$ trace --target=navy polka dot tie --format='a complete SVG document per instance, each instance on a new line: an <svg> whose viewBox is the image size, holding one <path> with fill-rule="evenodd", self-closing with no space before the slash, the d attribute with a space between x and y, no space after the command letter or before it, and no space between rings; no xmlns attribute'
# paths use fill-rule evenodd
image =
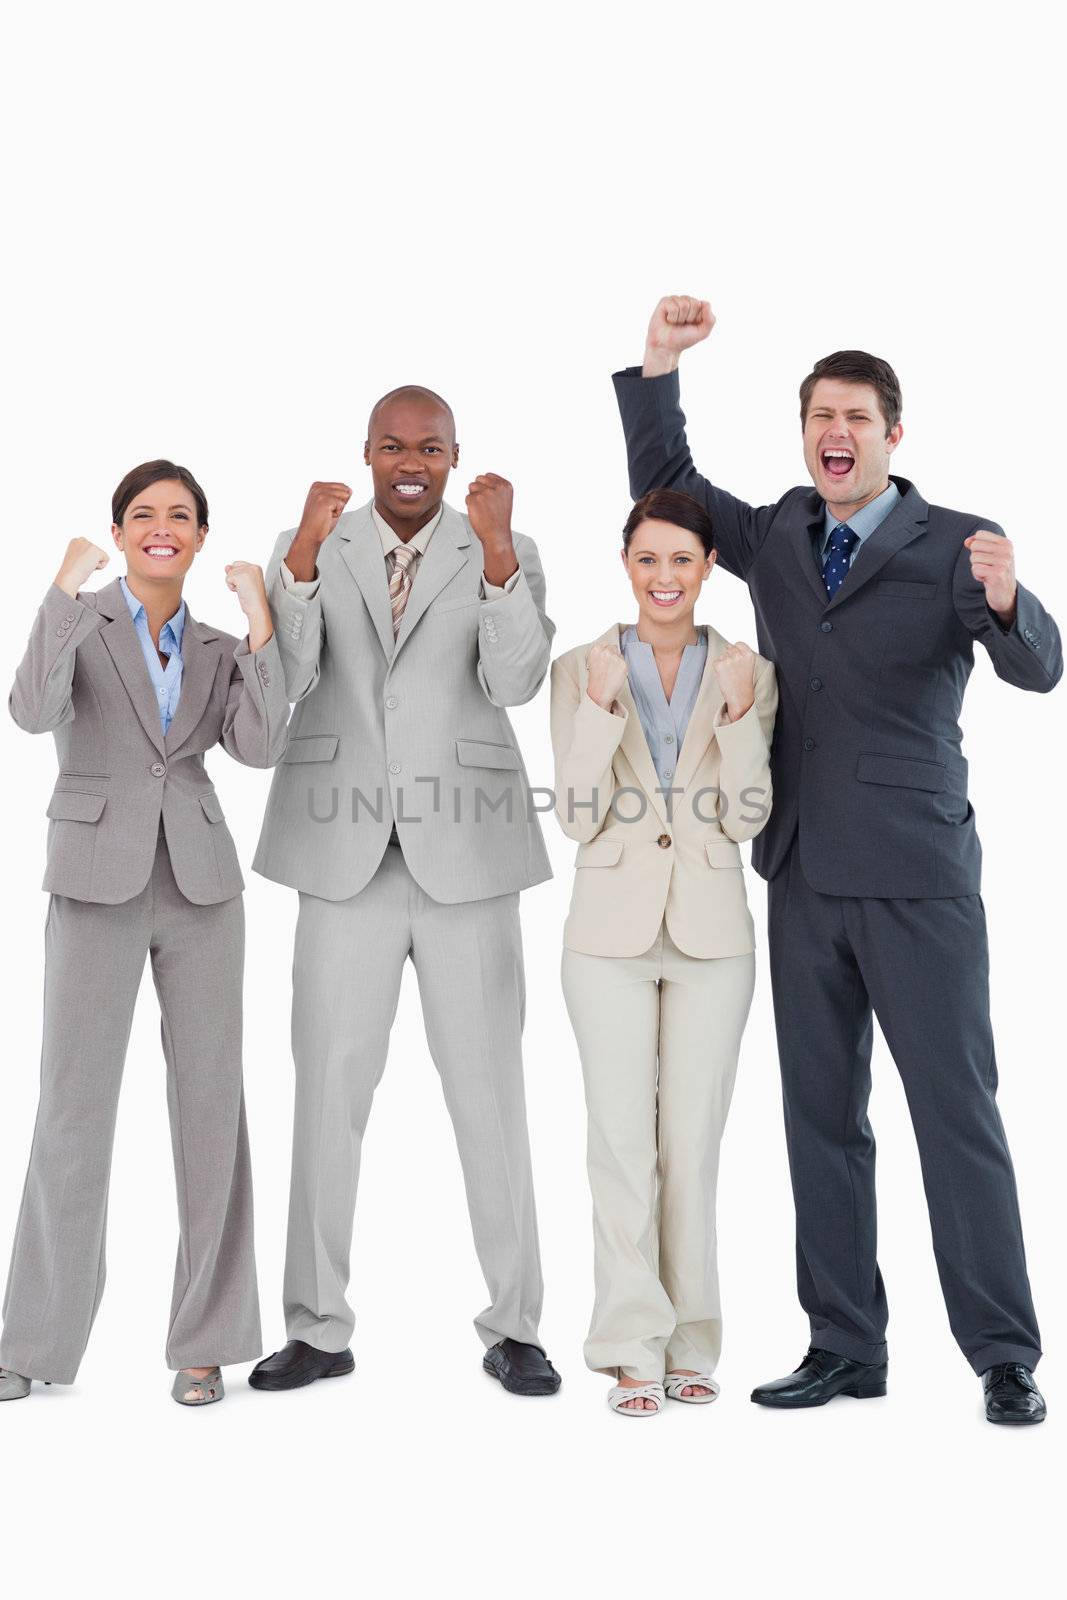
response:
<svg viewBox="0 0 1067 1600"><path fill-rule="evenodd" d="M849 560L853 550L858 541L858 535L846 524L840 523L832 530L829 547L822 569L822 574L828 597L832 601L849 569Z"/></svg>

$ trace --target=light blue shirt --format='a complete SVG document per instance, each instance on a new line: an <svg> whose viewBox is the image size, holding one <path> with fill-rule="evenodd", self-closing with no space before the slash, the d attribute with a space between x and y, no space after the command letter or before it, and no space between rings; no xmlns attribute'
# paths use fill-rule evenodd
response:
<svg viewBox="0 0 1067 1600"><path fill-rule="evenodd" d="M651 644L639 640L635 626L622 629L620 645L627 664L629 685L662 789L669 789L677 767L678 758L691 715L698 696L707 659L708 641L707 629L699 626L697 643L685 646L671 698L667 701Z"/></svg>
<svg viewBox="0 0 1067 1600"><path fill-rule="evenodd" d="M847 525L858 537L849 559L849 566L855 560L864 543L887 517L901 498L897 485L890 481L887 489L847 519ZM824 528L821 535L816 535L815 550L820 572L825 562L831 534L842 521L827 504L825 508Z"/></svg>
<svg viewBox="0 0 1067 1600"><path fill-rule="evenodd" d="M159 710L162 732L166 735L179 703L183 671L181 648L186 614L185 601L181 602L177 611L161 628L158 649L169 657L166 668L162 666L156 646L152 639L144 604L127 588L126 579L121 577L120 585L138 636Z"/></svg>

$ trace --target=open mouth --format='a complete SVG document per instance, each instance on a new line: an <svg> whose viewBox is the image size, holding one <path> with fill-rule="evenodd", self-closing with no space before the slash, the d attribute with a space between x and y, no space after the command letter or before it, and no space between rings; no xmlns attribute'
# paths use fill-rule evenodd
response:
<svg viewBox="0 0 1067 1600"><path fill-rule="evenodd" d="M658 606L669 607L679 602L682 597L682 591L651 590L647 592L651 600Z"/></svg>
<svg viewBox="0 0 1067 1600"><path fill-rule="evenodd" d="M143 553L152 560L163 561L173 559L178 553L176 547L157 545L143 546Z"/></svg>
<svg viewBox="0 0 1067 1600"><path fill-rule="evenodd" d="M428 493L428 487L425 483L413 482L399 482L391 486L393 492L401 498L414 501Z"/></svg>
<svg viewBox="0 0 1067 1600"><path fill-rule="evenodd" d="M855 463L855 459L851 451L844 449L828 449L821 452L821 459L824 471L832 478L846 478L851 471Z"/></svg>

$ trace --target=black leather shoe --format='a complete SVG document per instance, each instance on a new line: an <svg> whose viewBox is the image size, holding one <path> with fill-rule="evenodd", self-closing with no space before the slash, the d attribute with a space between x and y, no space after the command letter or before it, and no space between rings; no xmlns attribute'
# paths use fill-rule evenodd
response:
<svg viewBox="0 0 1067 1600"><path fill-rule="evenodd" d="M349 1374L354 1370L354 1360L351 1349L335 1353L321 1351L300 1340L292 1340L283 1349L260 1361L249 1375L248 1382L254 1388L262 1390L288 1390L305 1386L319 1379Z"/></svg>
<svg viewBox="0 0 1067 1600"><path fill-rule="evenodd" d="M1021 1363L1003 1363L988 1369L982 1376L987 1420L995 1424L1030 1425L1043 1422L1047 1413L1046 1404L1036 1384L1031 1370Z"/></svg>
<svg viewBox="0 0 1067 1600"><path fill-rule="evenodd" d="M764 1406L785 1409L795 1409L822 1406L839 1395L861 1398L885 1396L888 1363L873 1365L858 1362L816 1347L810 1347L800 1366L790 1375L757 1387L751 1394L751 1401Z"/></svg>
<svg viewBox="0 0 1067 1600"><path fill-rule="evenodd" d="M483 1369L497 1378L508 1393L526 1396L550 1395L558 1391L561 1384L561 1377L545 1354L536 1346L506 1338L487 1350L483 1359Z"/></svg>

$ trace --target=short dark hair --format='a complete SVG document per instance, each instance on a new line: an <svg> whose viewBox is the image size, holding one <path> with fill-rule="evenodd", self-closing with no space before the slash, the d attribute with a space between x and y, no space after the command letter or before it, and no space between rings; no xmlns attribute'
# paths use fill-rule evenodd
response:
<svg viewBox="0 0 1067 1600"><path fill-rule="evenodd" d="M179 481L193 496L196 508L198 527L208 526L208 506L204 492L189 470L168 460L160 459L141 464L127 473L115 490L112 499L112 521L119 527L131 502L153 484L162 481Z"/></svg>
<svg viewBox="0 0 1067 1600"><path fill-rule="evenodd" d="M801 421L804 426L814 387L820 379L826 378L866 384L875 390L885 423L887 436L900 421L902 409L902 398L900 384L892 367L883 359L860 350L844 350L835 352L819 360L800 386Z"/></svg>
<svg viewBox="0 0 1067 1600"><path fill-rule="evenodd" d="M671 523L682 527L696 535L700 541L706 558L711 554L715 547L714 531L711 519L705 508L693 497L683 492L667 489L657 489L646 494L635 503L623 527L623 548L628 550L635 530L643 521L652 519Z"/></svg>

